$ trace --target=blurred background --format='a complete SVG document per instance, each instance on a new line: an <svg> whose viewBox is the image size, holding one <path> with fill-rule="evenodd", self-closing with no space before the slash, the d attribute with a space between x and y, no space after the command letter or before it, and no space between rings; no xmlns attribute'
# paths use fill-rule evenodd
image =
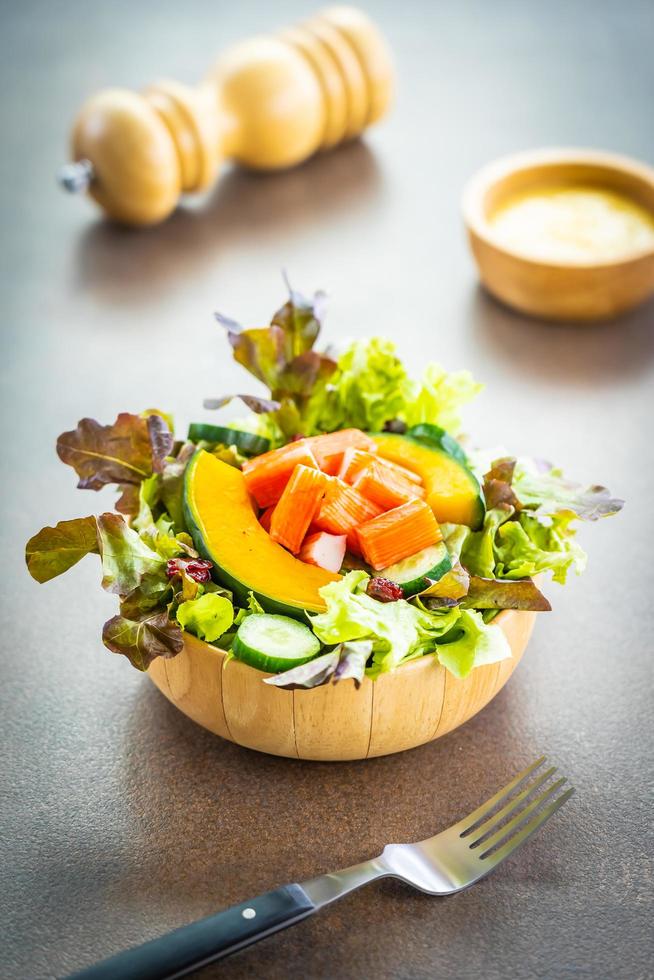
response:
<svg viewBox="0 0 654 980"><path fill-rule="evenodd" d="M228 838L245 853L255 827L236 820L236 799L250 792L279 819L292 819L294 798L305 838L322 841L300 860L290 839L264 855L269 884L366 854L377 842L425 833L477 800L473 787L502 781L497 758L527 760L545 748L565 763L582 791L574 856L560 840L546 899L527 876L503 901L502 921L473 916L467 941L450 907L438 912L443 975L455 976L464 946L496 949L485 976L520 975L501 949L528 949L545 917L562 950L554 976L583 967L585 940L605 958L603 976L628 976L616 949L641 942L644 909L626 883L621 896L608 882L641 880L629 839L645 814L650 663L643 637L651 636L649 516L653 475L648 439L654 361L654 308L651 303L615 322L593 326L556 326L511 313L480 289L459 211L462 186L478 167L502 154L545 145L596 147L654 162L654 6L650 0L393 2L364 3L392 45L398 74L396 106L366 137L284 173L262 176L227 168L215 190L183 206L163 225L139 232L105 223L91 202L62 194L54 177L68 157L67 134L80 103L99 88L116 85L138 90L164 75L193 85L230 42L303 19L316 8L307 2L127 0L26 0L1 5L0 304L4 483L1 545L7 568L2 592L3 762L8 790L5 826L14 848L0 879L2 917L13 938L5 965L11 977L42 976L72 968L92 946L103 916L116 948L204 913L265 884L251 866L218 885L210 868L221 865L216 840ZM415 372L429 359L469 370L488 387L466 418L477 443L553 458L578 480L603 482L628 502L623 514L583 535L591 557L588 573L563 591L549 588L555 610L539 627L519 675L485 712L452 736L403 756L367 763L365 794L360 767L292 766L224 745L177 714L126 662L101 648L100 626L115 604L97 588L98 568L89 561L41 590L24 572L22 550L28 537L43 524L112 506L113 495L75 492L71 474L54 457L55 436L86 415L108 422L118 413L155 405L175 416L180 428L206 418L201 399L240 386L227 345L211 314L216 309L247 324L265 323L284 297L283 268L299 290L326 289L330 298L325 340L381 333L395 339L402 357ZM297 936L281 937L275 966L261 948L224 966L220 976L299 976L302 961L306 976L432 976L434 915L411 898L412 924L388 922L388 934L366 961L321 944L316 925L309 954ZM347 823L348 842L322 839L318 788ZM580 882L597 857L588 841L600 833L613 859L595 876L596 908ZM607 786L628 768L631 782L620 786L622 829L584 806L614 803ZM433 791L440 781L463 777L470 791L464 800ZM379 921L357 896L348 910L371 928ZM377 916L389 916L398 892L382 891ZM346 942L346 912L330 921L333 934ZM405 790L395 807L384 807L389 783ZM561 905L561 882L574 859L577 863ZM374 829L362 799L376 800ZM430 808L415 795L416 770Z"/></svg>

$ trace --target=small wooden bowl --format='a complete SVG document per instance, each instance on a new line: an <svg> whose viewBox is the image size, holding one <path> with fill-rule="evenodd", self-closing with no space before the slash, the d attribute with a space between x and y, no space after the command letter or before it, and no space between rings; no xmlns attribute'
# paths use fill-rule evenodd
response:
<svg viewBox="0 0 654 980"><path fill-rule="evenodd" d="M613 317L642 303L654 292L654 249L634 251L612 262L562 263L556 264L533 259L508 248L498 241L489 218L498 206L515 193L550 184L572 183L598 187L625 195L654 213L654 169L640 162L609 153L569 149L548 149L512 155L490 164L475 175L464 190L463 213L470 244L482 281L489 291L506 304L530 315L557 321L595 321Z"/></svg>
<svg viewBox="0 0 654 980"><path fill-rule="evenodd" d="M536 612L504 611L495 619L506 635L512 650L512 659L474 669L465 680L458 680L429 656L412 661L373 682L366 677L358 690L349 680L312 689L287 691L262 683L267 675L233 659L224 664L225 652L185 633L185 648L173 659L157 658L149 668L150 677L166 697L191 719L219 736L243 746L274 755L320 761L339 761L370 758L406 750L430 741L458 727L484 707L506 683L523 654L535 623Z"/></svg>

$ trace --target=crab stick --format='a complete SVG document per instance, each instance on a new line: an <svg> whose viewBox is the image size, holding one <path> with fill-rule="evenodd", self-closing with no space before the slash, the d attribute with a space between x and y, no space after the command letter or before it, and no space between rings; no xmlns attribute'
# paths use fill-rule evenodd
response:
<svg viewBox="0 0 654 980"><path fill-rule="evenodd" d="M346 536L331 534L327 532L318 532L308 535L304 540L299 555L300 560L317 566L337 574L342 566L346 548Z"/></svg>
<svg viewBox="0 0 654 980"><path fill-rule="evenodd" d="M271 516L270 537L296 555L299 552L308 529L318 511L325 492L325 476L316 468L298 464L293 471Z"/></svg>
<svg viewBox="0 0 654 980"><path fill-rule="evenodd" d="M425 497L425 490L420 486L412 482L385 465L385 461L377 460L372 460L369 464L363 467L355 479L353 485L361 494L384 510L390 510L412 499Z"/></svg>
<svg viewBox="0 0 654 980"><path fill-rule="evenodd" d="M261 509L275 504L279 500L297 464L318 470L317 460L305 440L292 443L249 460L243 464L242 471L248 489Z"/></svg>
<svg viewBox="0 0 654 980"><path fill-rule="evenodd" d="M424 500L414 499L376 517L357 527L355 532L363 557L377 571L414 554L431 545L438 543L443 537L432 510Z"/></svg>
<svg viewBox="0 0 654 980"><path fill-rule="evenodd" d="M325 477L326 483L326 493L314 522L317 529L327 531L337 535L346 534L353 528L369 520L379 514L381 510L378 506L368 500L354 488L333 477Z"/></svg>

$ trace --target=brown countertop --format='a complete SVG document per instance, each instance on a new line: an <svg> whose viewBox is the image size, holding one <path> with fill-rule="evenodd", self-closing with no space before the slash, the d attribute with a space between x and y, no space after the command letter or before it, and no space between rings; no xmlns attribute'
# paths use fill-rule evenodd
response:
<svg viewBox="0 0 654 980"><path fill-rule="evenodd" d="M447 900L429 899L392 882L371 886L307 921L205 972L221 978L426 978L645 977L651 968L651 868L646 861L652 767L651 447L654 311L652 304L617 324L565 329L527 321L501 308L478 289L457 212L462 184L475 168L500 153L548 143L595 145L654 160L652 117L654 11L650 4L576 3L367 3L395 44L401 83L396 112L365 141L273 178L229 172L203 210L190 206L150 233L123 232L97 221L91 206L58 193L54 180L72 115L86 93L107 84L143 85L162 73L193 82L222 43L306 15L309 4L173 2L28 2L5 10L0 63L3 112L2 410L4 429L1 724L3 777L0 918L3 924L3 977L56 976L262 890L373 856L386 842L427 837L472 808L532 758L546 751L579 790L562 813L510 862L474 889ZM264 321L282 297L281 267L300 289L326 288L332 297L326 338L389 333L415 370L427 357L470 368L488 387L467 418L479 442L554 458L581 480L604 482L628 502L620 517L583 530L590 569L566 588L547 587L555 612L542 616L523 662L507 687L481 715L442 740L403 755L350 764L313 764L266 757L225 743L194 726L123 660L102 648L99 629L114 607L91 560L43 588L30 581L21 563L23 543L39 526L111 506L112 495L75 492L73 474L54 457L54 437L86 414L108 422L118 410L159 405L185 423L202 418L201 399L241 384L211 313L216 308L249 322Z"/></svg>

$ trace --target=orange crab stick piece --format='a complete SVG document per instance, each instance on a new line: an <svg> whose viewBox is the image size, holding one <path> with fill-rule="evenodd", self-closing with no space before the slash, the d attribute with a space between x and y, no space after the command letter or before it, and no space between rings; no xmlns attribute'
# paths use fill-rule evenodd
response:
<svg viewBox="0 0 654 980"><path fill-rule="evenodd" d="M374 441L370 436L358 429L351 428L308 438L306 440L317 459L321 469L328 467L330 471L335 471L336 460L331 457L339 457L350 447L370 451L376 448Z"/></svg>
<svg viewBox="0 0 654 980"><path fill-rule="evenodd" d="M337 574L342 566L346 548L346 535L335 535L325 532L317 532L309 535L304 539L299 555L300 560L317 566Z"/></svg>
<svg viewBox="0 0 654 980"><path fill-rule="evenodd" d="M344 455L342 452L341 452L320 457L320 468L325 475L334 476L339 476L339 470L340 471Z"/></svg>
<svg viewBox="0 0 654 980"><path fill-rule="evenodd" d="M354 481L354 486L361 494L384 510L391 510L412 499L425 497L425 489L399 475L381 461L375 460L368 465L364 467Z"/></svg>
<svg viewBox="0 0 654 980"><path fill-rule="evenodd" d="M357 528L355 532L363 556L368 564L375 570L380 570L414 554L431 545L438 543L443 537L432 510L424 500L414 499L367 522Z"/></svg>
<svg viewBox="0 0 654 980"><path fill-rule="evenodd" d="M325 476L315 468L298 464L294 470L272 514L270 529L270 537L296 555L299 552L308 529L319 508L325 492Z"/></svg>
<svg viewBox="0 0 654 980"><path fill-rule="evenodd" d="M264 529L270 534L270 530L271 520L272 514L275 508L275 505L272 505L264 510L259 516L259 522Z"/></svg>
<svg viewBox="0 0 654 980"><path fill-rule="evenodd" d="M383 459L383 465L394 471L395 473L409 481L419 486L423 485L422 479L418 474L407 468L393 461L387 459Z"/></svg>
<svg viewBox="0 0 654 980"><path fill-rule="evenodd" d="M298 441L256 457L244 463L242 469L247 488L261 508L266 508L277 503L297 464L318 470L316 458L305 441Z"/></svg>
<svg viewBox="0 0 654 980"><path fill-rule="evenodd" d="M386 459L381 459L371 453L351 447L342 454L340 469L335 475L349 484L354 484L362 470L376 460L394 473L398 477L418 486L422 486L422 480L420 476L405 467Z"/></svg>
<svg viewBox="0 0 654 980"><path fill-rule="evenodd" d="M323 530L336 535L346 534L353 528L369 520L379 514L381 510L378 506L368 500L354 488L333 477L325 477L326 483L326 493L314 522L318 530Z"/></svg>
<svg viewBox="0 0 654 980"><path fill-rule="evenodd" d="M337 473L338 478L351 485L364 468L373 463L376 457L370 453L350 446L342 455L340 468Z"/></svg>

